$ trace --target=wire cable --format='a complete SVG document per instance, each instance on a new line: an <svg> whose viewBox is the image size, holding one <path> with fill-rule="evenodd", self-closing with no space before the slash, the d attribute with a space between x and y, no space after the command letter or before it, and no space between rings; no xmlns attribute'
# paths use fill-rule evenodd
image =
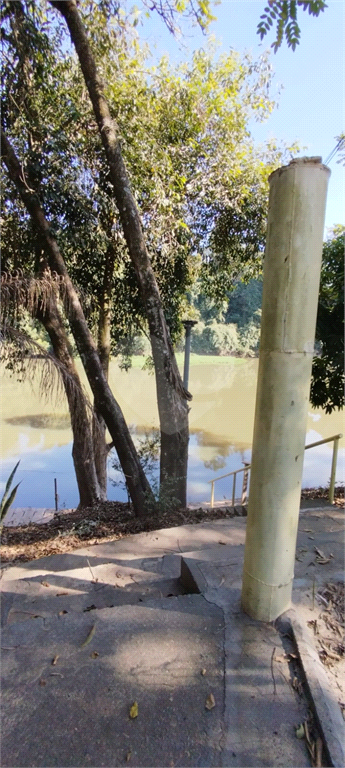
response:
<svg viewBox="0 0 345 768"><path fill-rule="evenodd" d="M345 144L345 138L341 137L338 142L337 144L328 156L324 162L325 165L329 165L328 164L334 157L340 148L342 148L342 145Z"/></svg>

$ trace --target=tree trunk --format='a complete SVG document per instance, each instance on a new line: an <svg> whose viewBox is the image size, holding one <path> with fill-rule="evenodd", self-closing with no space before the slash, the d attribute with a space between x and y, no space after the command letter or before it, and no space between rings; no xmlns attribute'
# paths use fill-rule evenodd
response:
<svg viewBox="0 0 345 768"><path fill-rule="evenodd" d="M98 325L98 342L97 347L100 360L106 380L108 381L110 355L111 349L111 319L112 283L115 260L115 248L113 242L110 242L106 252L105 259L102 290L100 300L100 305ZM106 499L107 495L107 459L109 451L106 441L106 427L103 416L95 409L93 428L93 437L94 451L97 475L102 498Z"/></svg>
<svg viewBox="0 0 345 768"><path fill-rule="evenodd" d="M188 400L192 399L190 394L183 386L164 315L158 287L145 244L139 215L122 156L115 123L112 119L103 91L103 85L99 76L84 26L78 12L75 0L50 0L52 6L58 9L65 19L78 56L107 158L116 201L130 257L136 273L148 320L156 377L157 399L161 431L161 481L165 482L169 477L170 491L178 499L181 506L186 506L186 489L189 433L188 426ZM178 449L179 457L175 456Z"/></svg>
<svg viewBox="0 0 345 768"><path fill-rule="evenodd" d="M101 414L109 430L123 470L136 515L141 515L145 513L147 497L152 492L142 468L133 442L121 410L109 387L103 371L95 345L85 319L79 299L68 273L57 243L51 233L49 224L45 216L37 195L28 187L23 170L5 134L1 128L1 146L2 156L7 167L10 178L15 185L39 235L51 270L61 276L62 280L61 288L67 316L88 379L94 396L96 408Z"/></svg>
<svg viewBox="0 0 345 768"><path fill-rule="evenodd" d="M49 336L56 358L62 363L69 373L69 377L64 377L64 386L69 408L73 437L73 445L72 454L80 499L79 506L84 507L90 507L100 499L100 491L96 471L92 445L91 422L91 413L87 413L87 406L83 396L81 383L73 361L69 343L63 327L63 322L55 302L51 299L48 305L38 307L35 314L45 328ZM76 386L71 386L72 379Z"/></svg>
<svg viewBox="0 0 345 768"><path fill-rule="evenodd" d="M98 482L101 500L105 501L107 498L107 459L109 451L106 442L106 425L101 413L97 411L94 402L94 411L92 427L92 440L95 468Z"/></svg>

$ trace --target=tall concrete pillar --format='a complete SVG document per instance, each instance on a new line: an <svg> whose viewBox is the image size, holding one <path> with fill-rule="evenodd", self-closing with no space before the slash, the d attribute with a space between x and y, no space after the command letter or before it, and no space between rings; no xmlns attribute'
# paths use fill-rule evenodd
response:
<svg viewBox="0 0 345 768"><path fill-rule="evenodd" d="M321 157L293 159L289 165L276 170L271 176L266 251L265 256L260 351L255 416L242 593L242 607L251 617L264 621L272 621L290 607L293 579L306 429L318 299L327 188L330 172L321 162Z"/></svg>

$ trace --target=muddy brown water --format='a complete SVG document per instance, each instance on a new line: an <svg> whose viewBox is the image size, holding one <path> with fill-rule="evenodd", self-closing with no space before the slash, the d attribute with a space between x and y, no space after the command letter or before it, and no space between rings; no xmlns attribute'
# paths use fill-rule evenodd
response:
<svg viewBox="0 0 345 768"><path fill-rule="evenodd" d="M13 507L54 508L54 478L58 479L59 507L74 507L78 500L71 455L71 433L64 395L55 401L41 392L38 379L32 386L29 382L19 383L4 370L1 377L2 392L1 423L1 459L0 494L15 463L20 459L16 480L21 482ZM243 466L242 462L250 461L254 414L258 359L215 358L201 359L192 355L189 386L193 396L190 415L190 438L188 484L188 500L194 503L208 500L210 496L209 480ZM143 358L128 373L121 371L115 361L111 362L110 383L133 433L135 441L139 441L144 433L158 427L158 417L155 396L155 378L149 372L141 369ZM332 453L332 443L308 450L305 455L303 487L326 485L330 476ZM314 411L310 406L307 427L306 444L344 431L343 414L338 412L326 416L321 410ZM127 495L121 487L112 485L112 481L122 479L112 468L110 456L109 465L109 498L125 500ZM220 500L231 496L231 482L225 479L216 484L216 498ZM337 477L338 482L343 481L344 438L340 443ZM180 354L179 363L182 369L183 361ZM239 482L237 494L241 491Z"/></svg>

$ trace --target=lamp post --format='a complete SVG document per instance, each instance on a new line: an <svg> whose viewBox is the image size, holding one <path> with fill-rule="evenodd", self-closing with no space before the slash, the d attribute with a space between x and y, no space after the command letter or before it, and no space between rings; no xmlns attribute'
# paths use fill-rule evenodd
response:
<svg viewBox="0 0 345 768"><path fill-rule="evenodd" d="M197 321L193 320L185 320L182 321L185 328L186 333L185 338L185 347L184 364L183 383L184 387L188 390L189 370L190 355L191 337L191 330L193 326L197 324Z"/></svg>

